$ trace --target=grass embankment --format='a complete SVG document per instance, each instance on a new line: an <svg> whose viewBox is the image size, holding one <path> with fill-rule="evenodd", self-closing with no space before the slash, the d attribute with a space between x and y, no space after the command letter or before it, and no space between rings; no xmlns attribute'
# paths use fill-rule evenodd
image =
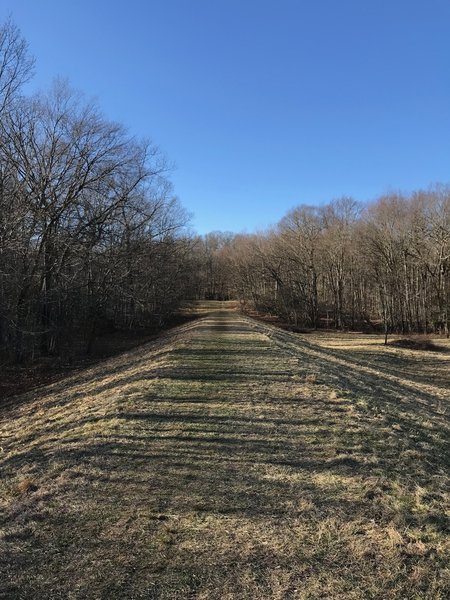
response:
<svg viewBox="0 0 450 600"><path fill-rule="evenodd" d="M88 370L26 398L2 414L1 493L2 522L0 598L162 598L237 599L302 598L414 598L445 599L450 594L449 552L448 451L449 355L422 354L397 348L384 349L374 336L296 336L224 310L167 333L163 339Z"/></svg>
<svg viewBox="0 0 450 600"><path fill-rule="evenodd" d="M41 357L18 364L11 361L10 357L0 353L0 410L10 397L25 393L41 386L48 385L66 378L71 375L105 360L131 350L134 348L154 340L161 336L165 331L198 317L202 312L195 307L183 307L164 323L163 327L147 327L136 329L120 329L97 336L95 339L90 353L86 355L86 343L82 343L78 340L72 340L72 346L68 354L64 353L57 355Z"/></svg>

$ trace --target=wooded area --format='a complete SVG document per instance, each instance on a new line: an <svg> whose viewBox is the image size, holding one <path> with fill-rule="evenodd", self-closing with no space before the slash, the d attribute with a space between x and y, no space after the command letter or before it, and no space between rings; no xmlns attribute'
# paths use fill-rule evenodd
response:
<svg viewBox="0 0 450 600"><path fill-rule="evenodd" d="M5 359L19 362L50 354L89 353L97 335L116 329L161 326L182 302L194 299L236 299L261 311L276 314L296 326L371 329L407 333L415 332L449 334L450 276L450 190L442 186L408 195L390 194L367 206L345 196L324 206L299 206L288 213L275 228L262 234L242 235L215 232L199 238L187 232L188 216L172 193L168 163L155 144L134 140L122 125L105 120L97 106L59 80L50 91L31 96L23 95L23 85L31 78L34 66L25 41L12 21L0 27L0 350Z"/></svg>
<svg viewBox="0 0 450 600"><path fill-rule="evenodd" d="M63 82L56 81L50 92L28 97L21 94L22 85L32 76L33 62L29 57L26 44L15 25L8 21L0 30L0 318L0 345L10 359L20 361L40 355L89 351L97 333L117 327L133 327L149 324L160 325L187 294L191 241L178 235L188 219L172 193L166 160L154 144L133 140L122 125L105 120L98 108Z"/></svg>
<svg viewBox="0 0 450 600"><path fill-rule="evenodd" d="M216 236L216 247L210 260L214 274L210 279L215 285L214 297L238 297L245 303L252 303L258 310L276 314L294 325L315 328L326 326L341 329L366 328L406 334L414 332L449 334L450 276L450 191L447 187L437 186L429 191L420 191L408 196L397 194L386 195L367 206L345 196L324 206L299 206L288 213L273 230L259 235L239 235L232 238Z"/></svg>

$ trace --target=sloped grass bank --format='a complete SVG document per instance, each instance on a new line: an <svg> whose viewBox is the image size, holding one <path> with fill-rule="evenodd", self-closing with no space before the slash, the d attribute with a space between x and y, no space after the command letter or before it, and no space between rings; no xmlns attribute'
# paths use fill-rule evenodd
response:
<svg viewBox="0 0 450 600"><path fill-rule="evenodd" d="M406 374L401 379L390 361L336 347L324 340L303 339L231 312L223 309L170 332L162 339L51 386L1 414L1 492L0 598L161 598L238 599L297 598L414 598L445 599L450 594L448 486L448 396L444 370L435 383L415 365L408 377L408 357L402 355Z"/></svg>

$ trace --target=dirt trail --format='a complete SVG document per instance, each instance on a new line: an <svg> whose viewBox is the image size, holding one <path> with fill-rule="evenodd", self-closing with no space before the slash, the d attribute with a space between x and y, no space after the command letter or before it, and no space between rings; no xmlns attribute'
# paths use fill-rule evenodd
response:
<svg viewBox="0 0 450 600"><path fill-rule="evenodd" d="M446 598L450 589L448 563L448 419L441 403L447 401L444 386L404 380L368 361L321 348L313 342L259 323L228 310L218 310L166 334L158 343L152 343L33 394L1 415L0 490L0 598L160 598L247 599L292 598Z"/></svg>

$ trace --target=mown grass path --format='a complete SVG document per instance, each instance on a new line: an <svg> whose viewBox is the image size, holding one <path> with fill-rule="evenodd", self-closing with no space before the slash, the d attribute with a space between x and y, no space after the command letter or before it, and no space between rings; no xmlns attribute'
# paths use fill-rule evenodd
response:
<svg viewBox="0 0 450 600"><path fill-rule="evenodd" d="M0 598L82 599L187 598L211 599L330 598L447 598L450 592L448 564L448 426L446 385L403 380L367 357L356 358L260 323L223 309L172 331L161 339L26 397L1 414L1 479Z"/></svg>

